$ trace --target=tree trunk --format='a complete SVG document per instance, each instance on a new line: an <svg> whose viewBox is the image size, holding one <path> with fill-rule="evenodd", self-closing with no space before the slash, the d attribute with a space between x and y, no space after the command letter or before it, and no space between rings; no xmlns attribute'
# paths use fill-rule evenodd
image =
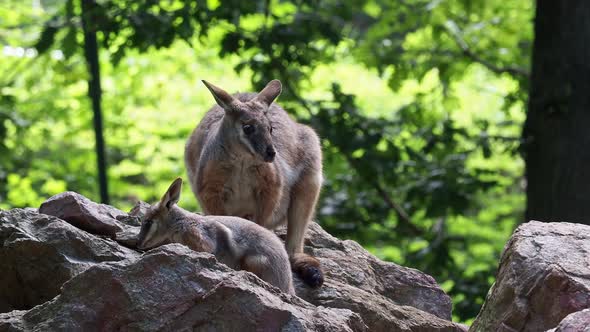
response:
<svg viewBox="0 0 590 332"><path fill-rule="evenodd" d="M533 52L531 86L527 118L524 128L524 154L526 166L527 190L526 220L578 222L590 224L590 0L538 0L535 21L535 37Z"/></svg>
<svg viewBox="0 0 590 332"><path fill-rule="evenodd" d="M92 102L93 114L93 121L95 136L99 190L102 204L109 204L106 160L103 133L101 105L101 94L100 73L97 38L95 29L92 23L92 12L96 5L95 0L81 0L82 14L82 25L84 33L84 52L88 67L90 77L88 81L88 92Z"/></svg>

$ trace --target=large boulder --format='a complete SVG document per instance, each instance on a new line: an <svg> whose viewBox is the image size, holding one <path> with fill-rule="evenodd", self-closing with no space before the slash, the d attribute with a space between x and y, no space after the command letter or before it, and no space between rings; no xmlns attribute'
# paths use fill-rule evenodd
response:
<svg viewBox="0 0 590 332"><path fill-rule="evenodd" d="M85 331L103 331L126 330L154 331L159 330L172 331L194 329L205 331L275 331L279 330L294 331L366 331L366 327L358 315L349 310L316 307L296 297L282 293L277 289L245 271L236 271L218 263L212 255L193 251L179 244L171 244L150 251L134 262L99 264L85 271L64 284L61 295L24 313L0 314L0 329L19 331L38 330L69 330L73 328Z"/></svg>
<svg viewBox="0 0 590 332"><path fill-rule="evenodd" d="M469 331L543 331L554 328L568 315L590 307L590 226L570 223L545 223L532 221L520 226L506 245L501 259L496 281L489 293L482 309L471 327Z"/></svg>
<svg viewBox="0 0 590 332"><path fill-rule="evenodd" d="M0 277L5 292L12 301L0 311L0 330L122 329L143 330L172 330L194 327L205 330L250 329L297 331L462 331L461 327L451 322L451 301L431 277L419 271L380 261L353 241L341 241L331 236L314 223L307 234L305 250L320 259L326 274L324 287L312 290L296 279L296 296L285 295L248 272L231 270L207 254L193 252L180 245L170 245L144 253L133 250L135 234L139 231L137 224L147 205L140 202L129 215L117 210L104 218L99 214L80 224L79 219L68 220L72 224L92 232L113 224L120 230L106 236L93 235L75 227L60 219L41 214L32 209L0 212L0 268L10 272ZM81 196L73 200L92 207L85 211L111 211L108 206L101 206ZM77 193L51 198L55 206L60 198L70 202ZM21 275L32 275L23 281ZM284 237L284 229L277 232ZM23 298L34 299L19 302Z"/></svg>
<svg viewBox="0 0 590 332"><path fill-rule="evenodd" d="M102 262L113 261L119 261L140 256L138 252L124 247L111 240L95 236L77 228L58 218L39 213L33 209L14 209L9 211L0 211L0 312L4 312L17 309L28 309L51 299L60 293L60 288L66 281L92 266Z"/></svg>

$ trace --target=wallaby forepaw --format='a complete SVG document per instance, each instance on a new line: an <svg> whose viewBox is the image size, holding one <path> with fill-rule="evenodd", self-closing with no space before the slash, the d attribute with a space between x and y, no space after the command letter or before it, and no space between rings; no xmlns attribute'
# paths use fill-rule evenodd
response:
<svg viewBox="0 0 590 332"><path fill-rule="evenodd" d="M297 254L291 260L292 268L295 273L298 274L304 283L313 288L316 288L322 286L324 279L323 272L321 268L318 260L311 256L304 254Z"/></svg>

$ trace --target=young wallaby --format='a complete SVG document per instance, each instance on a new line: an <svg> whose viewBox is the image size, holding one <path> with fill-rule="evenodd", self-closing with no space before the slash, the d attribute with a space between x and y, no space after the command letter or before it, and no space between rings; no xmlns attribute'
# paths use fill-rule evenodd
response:
<svg viewBox="0 0 590 332"><path fill-rule="evenodd" d="M185 161L192 189L205 213L215 215L231 215L248 219L268 229L272 229L287 222L286 248L291 260L292 269L301 276L304 282L313 287L322 286L323 274L318 260L303 253L304 236L315 209L322 183L322 156L319 138L311 128L296 122L279 106L273 102L281 92L281 81L273 80L258 94L248 93L231 95L210 83L202 81L212 94L218 105L210 109L188 139L185 151Z"/></svg>
<svg viewBox="0 0 590 332"><path fill-rule="evenodd" d="M245 219L229 216L203 216L186 211L176 205L180 197L182 180L178 177L171 185L158 203L151 206L145 215L138 238L138 249L150 249L168 243L181 243L196 251L212 253L221 262L232 268L245 270L253 273L257 276L287 293L295 294L288 256L280 239L270 231Z"/></svg>

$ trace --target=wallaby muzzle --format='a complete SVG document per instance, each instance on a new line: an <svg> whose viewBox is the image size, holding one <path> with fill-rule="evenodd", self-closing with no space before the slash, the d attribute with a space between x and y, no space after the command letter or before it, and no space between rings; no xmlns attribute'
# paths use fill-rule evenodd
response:
<svg viewBox="0 0 590 332"><path fill-rule="evenodd" d="M266 150L263 157L264 161L269 163L274 161L276 154L276 152L272 146L268 146Z"/></svg>

